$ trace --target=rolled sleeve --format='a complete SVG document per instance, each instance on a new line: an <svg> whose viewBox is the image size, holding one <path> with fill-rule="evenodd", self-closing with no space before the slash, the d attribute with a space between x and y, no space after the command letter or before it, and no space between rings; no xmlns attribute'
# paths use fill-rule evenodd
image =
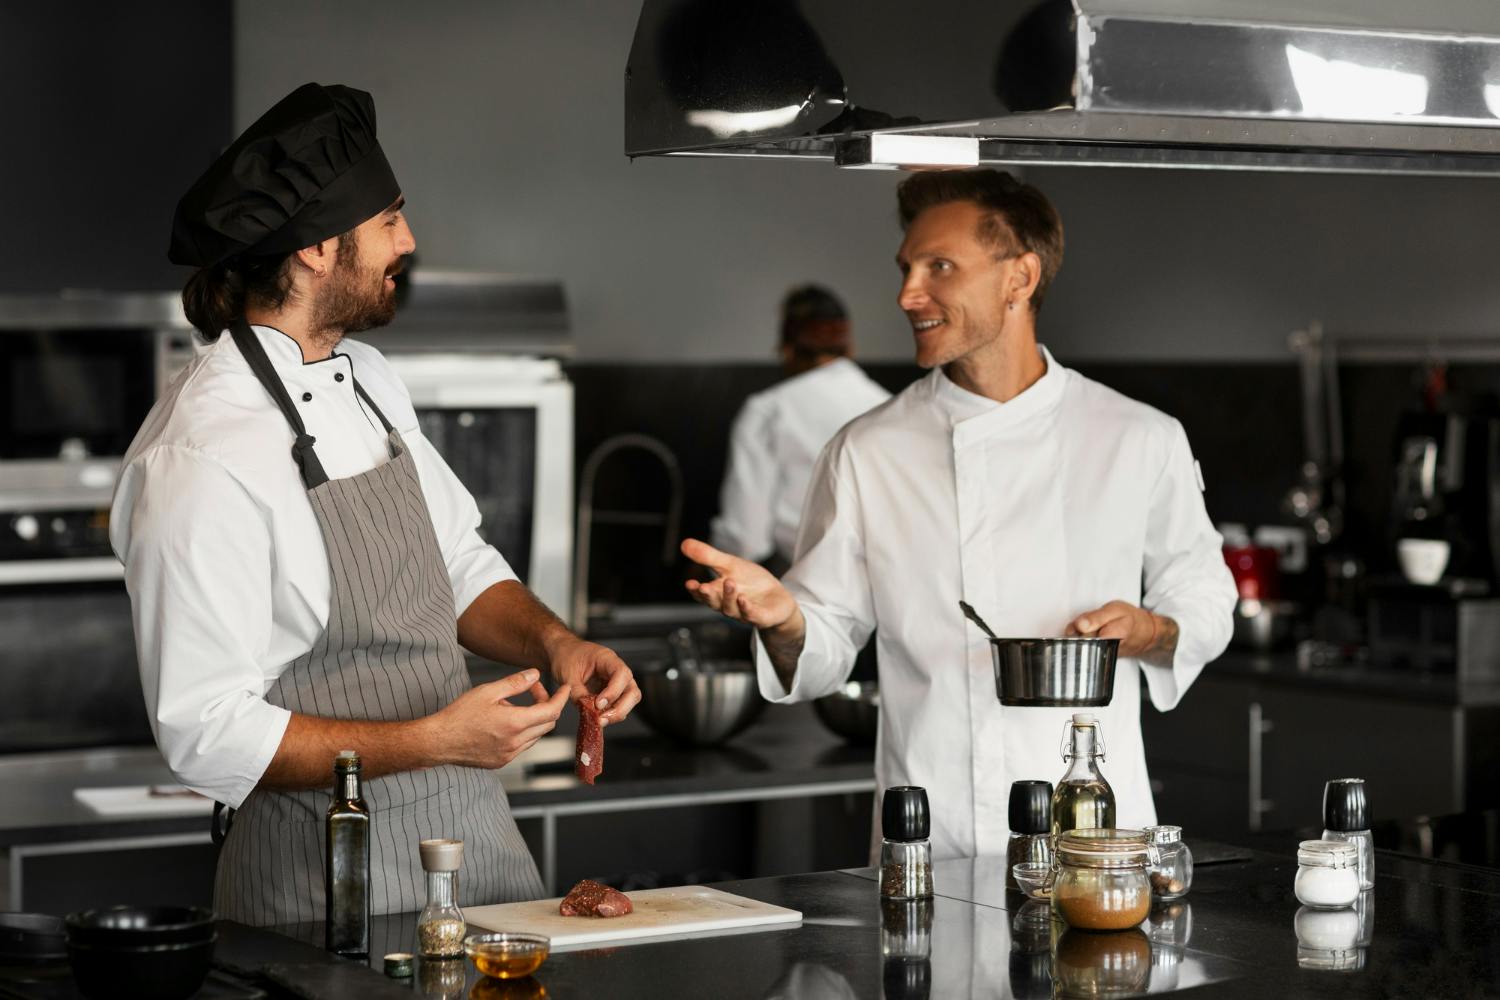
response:
<svg viewBox="0 0 1500 1000"><path fill-rule="evenodd" d="M787 689L777 676L758 633L755 638L753 652L761 693L767 700L783 703L807 700L831 693L848 679L858 654L876 625L865 559L859 499L852 475L852 460L842 440L837 438L824 451L815 467L804 508L797 544L797 558L783 581L797 600L806 621L806 634L791 688Z"/></svg>
<svg viewBox="0 0 1500 1000"><path fill-rule="evenodd" d="M481 517L475 500L426 438L417 431L403 432L411 446L424 496L427 501L438 543L449 575L454 597L456 615L460 616L479 595L495 584L520 579L502 554L479 535Z"/></svg>
<svg viewBox="0 0 1500 1000"><path fill-rule="evenodd" d="M157 744L174 775L187 787L237 808L255 787L277 751L292 713L267 702L266 658L272 629L271 585L273 556L269 529L260 509L225 469L192 449L164 446L143 454L123 473L112 513L112 523L129 527L116 535L116 552L124 563L126 587L131 598L142 691Z"/></svg>
<svg viewBox="0 0 1500 1000"><path fill-rule="evenodd" d="M1199 471L1180 423L1172 422L1173 434L1165 467L1154 490L1147 526L1144 567L1144 607L1175 621L1179 628L1178 643L1170 664L1142 664L1153 704L1163 712L1175 706L1206 664L1222 653L1231 638L1236 591L1232 576L1222 556L1222 538L1214 528L1205 508Z"/></svg>

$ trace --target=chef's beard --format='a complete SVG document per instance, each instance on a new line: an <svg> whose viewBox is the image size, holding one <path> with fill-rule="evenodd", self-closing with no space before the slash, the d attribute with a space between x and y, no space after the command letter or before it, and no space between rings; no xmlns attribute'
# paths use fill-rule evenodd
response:
<svg viewBox="0 0 1500 1000"><path fill-rule="evenodd" d="M334 345L344 335L381 327L391 322L396 312L396 291L385 289L385 278L395 274L382 270L376 277L373 289L368 283L368 273L360 266L358 242L351 231L340 238L330 281L320 293L312 311L311 329L320 340L332 339ZM393 266L395 273L400 271L399 264Z"/></svg>

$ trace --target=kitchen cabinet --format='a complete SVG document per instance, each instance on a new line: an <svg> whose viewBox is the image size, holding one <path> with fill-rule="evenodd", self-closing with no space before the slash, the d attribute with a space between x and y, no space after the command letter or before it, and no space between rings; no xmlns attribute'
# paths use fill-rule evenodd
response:
<svg viewBox="0 0 1500 1000"><path fill-rule="evenodd" d="M1192 834L1231 840L1258 833L1320 827L1323 784L1333 777L1363 777L1369 785L1374 820L1454 813L1500 805L1500 790L1487 778L1500 755L1492 741L1478 736L1500 724L1500 707L1438 696L1412 697L1406 678L1386 689L1380 675L1348 676L1348 684L1319 684L1319 677L1296 674L1294 670L1248 669L1233 661L1209 666L1177 709L1165 714L1143 705L1142 728L1160 821L1180 824Z"/></svg>

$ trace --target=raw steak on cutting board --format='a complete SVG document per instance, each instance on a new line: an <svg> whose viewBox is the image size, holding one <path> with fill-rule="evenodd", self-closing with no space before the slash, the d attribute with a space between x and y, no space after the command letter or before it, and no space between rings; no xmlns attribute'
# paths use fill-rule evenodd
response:
<svg viewBox="0 0 1500 1000"><path fill-rule="evenodd" d="M603 739L598 710L595 705L595 695L587 695L576 702L579 713L579 718L575 756L575 774L583 782L592 785L603 769Z"/></svg>
<svg viewBox="0 0 1500 1000"><path fill-rule="evenodd" d="M625 894L609 886L591 879L585 879L578 882L561 901L558 911L564 916L597 917L609 918L623 916L633 912L631 901Z"/></svg>

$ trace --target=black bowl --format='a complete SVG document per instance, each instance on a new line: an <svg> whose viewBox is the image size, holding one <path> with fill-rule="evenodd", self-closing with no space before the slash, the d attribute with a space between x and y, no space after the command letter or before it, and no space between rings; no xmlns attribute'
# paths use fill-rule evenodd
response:
<svg viewBox="0 0 1500 1000"><path fill-rule="evenodd" d="M0 963L44 962L66 958L64 924L61 918L49 915L14 912L0 913Z"/></svg>
<svg viewBox="0 0 1500 1000"><path fill-rule="evenodd" d="M835 693L813 700L813 707L818 717L828 729L854 745L873 745L876 741L879 722L879 685L873 681L858 682L850 681Z"/></svg>
<svg viewBox="0 0 1500 1000"><path fill-rule="evenodd" d="M147 946L193 943L208 940L214 936L214 914L207 909L178 906L140 906L119 905L68 914L65 921L68 941L95 947L114 947L137 948Z"/></svg>
<svg viewBox="0 0 1500 1000"><path fill-rule="evenodd" d="M95 1000L186 1000L199 991L209 974L216 936L211 936L203 941L134 947L93 946L69 940L67 947L75 979L81 993Z"/></svg>

